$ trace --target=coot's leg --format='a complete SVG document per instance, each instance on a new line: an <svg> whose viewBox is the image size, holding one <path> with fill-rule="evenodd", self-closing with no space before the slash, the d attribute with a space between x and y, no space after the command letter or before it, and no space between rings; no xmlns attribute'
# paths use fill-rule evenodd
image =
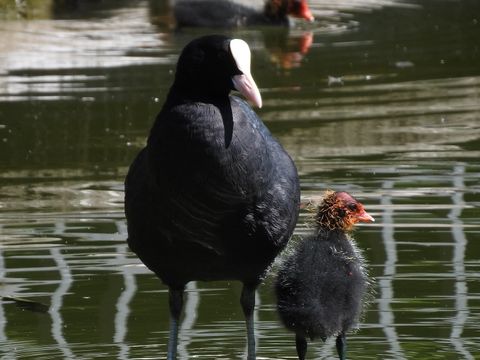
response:
<svg viewBox="0 0 480 360"><path fill-rule="evenodd" d="M176 355L178 335L179 321L183 305L183 301L184 287L174 288L170 286L169 291L170 322L169 337L168 345L167 360L176 360Z"/></svg>
<svg viewBox="0 0 480 360"><path fill-rule="evenodd" d="M247 360L255 360L256 358L255 344L254 321L253 315L254 311L255 303L255 295L256 287L248 284L244 284L243 287L240 301L245 316L247 335Z"/></svg>
<svg viewBox="0 0 480 360"><path fill-rule="evenodd" d="M296 341L296 347L297 353L299 360L304 360L306 356L307 350L307 342L305 337L301 335L297 334L295 339Z"/></svg>
<svg viewBox="0 0 480 360"><path fill-rule="evenodd" d="M336 346L339 357L340 360L346 360L346 356L347 346L346 337L344 333L342 333L337 337L336 342Z"/></svg>

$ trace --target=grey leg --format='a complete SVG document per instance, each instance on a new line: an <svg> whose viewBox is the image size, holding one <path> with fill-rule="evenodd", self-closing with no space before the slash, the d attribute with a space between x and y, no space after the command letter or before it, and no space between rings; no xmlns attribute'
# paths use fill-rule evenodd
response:
<svg viewBox="0 0 480 360"><path fill-rule="evenodd" d="M340 360L346 360L346 354L347 348L346 337L344 333L342 333L337 337L336 342L336 346L339 357Z"/></svg>
<svg viewBox="0 0 480 360"><path fill-rule="evenodd" d="M170 321L169 337L167 355L167 360L176 360L176 355L178 336L179 321L183 305L183 299L184 287L175 289L171 287L169 290Z"/></svg>
<svg viewBox="0 0 480 360"><path fill-rule="evenodd" d="M255 304L255 296L256 286L251 286L244 284L242 291L240 302L245 316L247 333L247 346L248 350L247 360L255 360L256 358L255 344L254 321L253 316Z"/></svg>
<svg viewBox="0 0 480 360"><path fill-rule="evenodd" d="M305 337L298 334L296 334L296 339L295 337L296 343L296 347L297 353L299 360L305 360L306 355L307 351L307 342Z"/></svg>

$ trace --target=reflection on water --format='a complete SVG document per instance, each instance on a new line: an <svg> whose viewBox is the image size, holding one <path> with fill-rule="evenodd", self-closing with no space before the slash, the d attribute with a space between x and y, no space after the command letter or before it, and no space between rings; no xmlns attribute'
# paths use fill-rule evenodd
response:
<svg viewBox="0 0 480 360"><path fill-rule="evenodd" d="M260 115L297 161L304 198L314 197L327 188L346 190L358 196L378 221L361 227L354 236L365 251L377 291L359 332L349 338L349 357L358 359L479 358L479 281L480 131L479 4L468 1L314 1L310 2L318 21L313 25L298 24L294 29L238 29L231 32L253 44L253 73L265 99ZM123 177L132 158L145 141L146 134L170 84L178 51L189 39L210 30L176 30L167 3L144 1L40 2L19 15L14 7L0 4L0 296L14 296L49 304L49 313L29 312L4 299L0 303L0 356L5 359L158 358L165 355L168 332L167 289L128 251L123 210ZM189 283L180 337L179 358L227 359L241 358L245 352L243 317L238 302L241 287L234 283ZM258 354L263 359L296 358L293 340L277 320L269 277L258 292L256 309ZM310 357L325 359L335 356L334 342L311 347ZM295 235L308 233L307 214L302 213Z"/></svg>

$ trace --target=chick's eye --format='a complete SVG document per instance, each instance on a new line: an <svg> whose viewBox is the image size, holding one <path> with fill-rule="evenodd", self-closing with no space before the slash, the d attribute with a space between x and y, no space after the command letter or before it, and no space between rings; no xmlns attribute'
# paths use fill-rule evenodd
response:
<svg viewBox="0 0 480 360"><path fill-rule="evenodd" d="M346 215L346 211L344 209L340 208L338 208L337 211L337 215L342 218Z"/></svg>
<svg viewBox="0 0 480 360"><path fill-rule="evenodd" d="M351 203L347 205L347 208L351 211L356 211L357 209L357 205L353 203Z"/></svg>

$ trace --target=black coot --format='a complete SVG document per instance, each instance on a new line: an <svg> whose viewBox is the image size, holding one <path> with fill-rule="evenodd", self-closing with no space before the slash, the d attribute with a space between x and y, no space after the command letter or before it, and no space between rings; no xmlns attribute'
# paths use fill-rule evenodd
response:
<svg viewBox="0 0 480 360"><path fill-rule="evenodd" d="M313 17L306 0L221 0L175 0L173 4L174 15L178 27L222 27L227 28L254 25L289 25L288 16L305 19L309 21L313 21Z"/></svg>
<svg viewBox="0 0 480 360"><path fill-rule="evenodd" d="M240 301L246 318L249 360L255 358L253 315L256 289L269 266L288 241L297 222L299 203L299 182L295 166L289 156L246 102L229 94L231 90L237 89L256 105L261 107L261 96L250 73L250 49L244 41L217 35L211 35L194 40L186 46L179 58L175 78L164 105L153 125L146 146L138 155L131 166L125 182L125 207L128 226L128 244L146 266L154 272L169 288L169 299L171 320L168 350L168 359L175 359L178 330L178 322L182 307L184 287L189 281L238 280L244 283Z"/></svg>
<svg viewBox="0 0 480 360"><path fill-rule="evenodd" d="M371 222L375 220L365 211L363 205L346 192L327 192L315 215L316 229L314 235L308 236L300 242L291 255L286 258L279 270L276 282L277 308L284 325L296 334L296 346L299 359L305 359L307 348L307 337L312 340L319 338L325 341L328 337L337 336L336 344L339 358L343 360L346 358L346 332L357 325L368 288L368 280L361 254L348 234L357 222Z"/></svg>

